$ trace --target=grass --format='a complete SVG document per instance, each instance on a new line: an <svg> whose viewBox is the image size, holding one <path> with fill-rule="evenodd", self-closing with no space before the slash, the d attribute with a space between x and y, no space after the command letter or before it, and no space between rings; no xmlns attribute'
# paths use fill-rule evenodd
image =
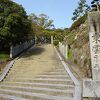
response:
<svg viewBox="0 0 100 100"><path fill-rule="evenodd" d="M0 71L5 67L9 59L9 54L8 54L4 52L0 52Z"/></svg>
<svg viewBox="0 0 100 100"><path fill-rule="evenodd" d="M73 56L72 51L70 48L68 51L68 59L71 60Z"/></svg>
<svg viewBox="0 0 100 100"><path fill-rule="evenodd" d="M75 33L71 33L69 34L67 40L68 38L68 42L70 45L74 43L75 39Z"/></svg>
<svg viewBox="0 0 100 100"><path fill-rule="evenodd" d="M0 60L5 62L5 61L9 60L9 54L8 54L4 52L0 52Z"/></svg>

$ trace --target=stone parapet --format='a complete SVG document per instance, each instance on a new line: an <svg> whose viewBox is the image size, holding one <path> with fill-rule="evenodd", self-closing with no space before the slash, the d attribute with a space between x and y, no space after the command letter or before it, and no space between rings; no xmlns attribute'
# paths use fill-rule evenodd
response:
<svg viewBox="0 0 100 100"><path fill-rule="evenodd" d="M33 40L31 40L27 42L25 42L15 46L11 46L10 53L10 58L16 57L16 56L28 48L34 44L35 44L34 38Z"/></svg>

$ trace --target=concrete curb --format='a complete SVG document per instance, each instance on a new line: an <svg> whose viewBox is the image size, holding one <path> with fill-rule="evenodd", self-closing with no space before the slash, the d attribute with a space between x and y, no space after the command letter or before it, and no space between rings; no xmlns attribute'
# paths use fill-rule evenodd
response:
<svg viewBox="0 0 100 100"><path fill-rule="evenodd" d="M81 84L80 83L70 70L68 66L65 62L63 58L62 58L60 54L57 50L55 46L54 48L59 58L65 69L66 70L73 81L75 85L75 93L74 100L82 100L82 93Z"/></svg>
<svg viewBox="0 0 100 100"><path fill-rule="evenodd" d="M1 75L0 76L0 82L3 81L3 80L6 76L10 69L13 65L15 61L16 60L13 60L9 62L8 63L4 69L3 70Z"/></svg>

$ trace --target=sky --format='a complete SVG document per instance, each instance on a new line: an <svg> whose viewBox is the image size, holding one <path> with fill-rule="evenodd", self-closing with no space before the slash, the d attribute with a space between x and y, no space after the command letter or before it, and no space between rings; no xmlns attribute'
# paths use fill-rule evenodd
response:
<svg viewBox="0 0 100 100"><path fill-rule="evenodd" d="M49 16L51 20L52 19L54 22L54 24L56 28L67 28L71 26L73 22L71 19L72 18L74 9L77 8L78 2L80 0L12 0L16 2L17 2L17 3L22 5L25 9L28 15L32 13L36 13L34 14L38 15L42 13L43 13ZM90 4L90 1L92 0L87 0L87 3Z"/></svg>

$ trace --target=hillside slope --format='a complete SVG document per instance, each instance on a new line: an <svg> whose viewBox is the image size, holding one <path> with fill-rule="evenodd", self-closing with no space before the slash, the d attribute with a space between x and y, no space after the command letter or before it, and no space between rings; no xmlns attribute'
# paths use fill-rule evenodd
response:
<svg viewBox="0 0 100 100"><path fill-rule="evenodd" d="M84 74L83 75L82 77L91 77L91 68L90 53L89 40L88 27L87 20L86 20L79 25L70 31L70 32L65 38L65 42L68 46L69 47L68 50L68 61L72 64L74 64L74 70L77 70L77 68L75 68L75 66L78 67L79 71L78 69L79 76L81 74L80 71Z"/></svg>

